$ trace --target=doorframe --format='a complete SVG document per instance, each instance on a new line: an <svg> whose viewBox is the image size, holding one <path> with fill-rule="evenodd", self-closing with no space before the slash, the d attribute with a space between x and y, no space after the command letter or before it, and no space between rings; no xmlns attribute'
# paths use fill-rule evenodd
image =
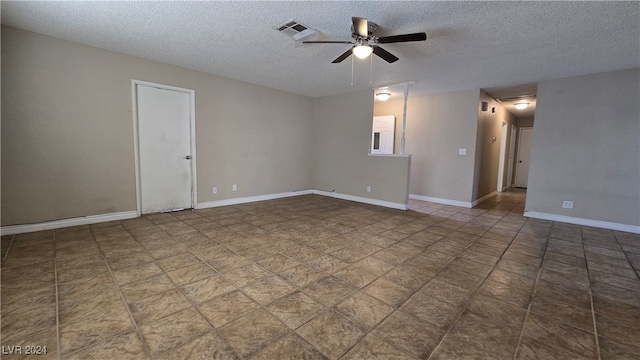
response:
<svg viewBox="0 0 640 360"><path fill-rule="evenodd" d="M516 187L517 187L517 183L519 168L519 161L521 149L521 145L522 131L528 129L533 131L533 127L520 127L518 130L518 137L517 152L515 160L514 158L515 164L515 175L514 182ZM527 184L528 186L528 181Z"/></svg>
<svg viewBox="0 0 640 360"><path fill-rule="evenodd" d="M508 127L508 123L503 119L501 129L501 134L499 154L498 173L497 192L499 193L504 191L506 187L504 185L505 172L506 168L504 163L507 162L506 153L507 141Z"/></svg>
<svg viewBox="0 0 640 360"><path fill-rule="evenodd" d="M141 190L140 167L139 133L138 112L137 86L141 85L166 90L181 92L189 95L189 115L191 160L190 164L191 174L191 207L196 210L197 206L196 146L195 125L195 90L144 81L141 80L131 79L132 101L133 125L134 147L136 198L136 210L138 218L142 215L141 210Z"/></svg>
<svg viewBox="0 0 640 360"><path fill-rule="evenodd" d="M514 171L516 156L516 145L517 127L512 124L511 126L508 157L507 182L507 187L515 187L514 175Z"/></svg>

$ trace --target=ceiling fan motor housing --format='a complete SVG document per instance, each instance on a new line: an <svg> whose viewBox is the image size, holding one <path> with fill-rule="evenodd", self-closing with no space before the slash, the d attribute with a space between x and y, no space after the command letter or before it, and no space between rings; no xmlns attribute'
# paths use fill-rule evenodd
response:
<svg viewBox="0 0 640 360"><path fill-rule="evenodd" d="M368 27L367 31L368 35L366 40L372 40L373 35L379 26L374 22L368 21L367 23ZM361 38L357 33L353 26L353 24L351 27L352 37L357 40L357 39Z"/></svg>

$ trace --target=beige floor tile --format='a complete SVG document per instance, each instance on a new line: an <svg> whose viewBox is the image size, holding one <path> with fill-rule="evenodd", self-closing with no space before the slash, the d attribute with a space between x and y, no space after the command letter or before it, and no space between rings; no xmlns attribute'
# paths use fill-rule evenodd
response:
<svg viewBox="0 0 640 360"><path fill-rule="evenodd" d="M174 289L175 285L171 281L168 276L164 274L160 274L146 279L140 280L121 286L120 288L125 297L126 301L130 303L135 302L155 294Z"/></svg>
<svg viewBox="0 0 640 360"><path fill-rule="evenodd" d="M345 353L363 337L367 333L363 328L339 314L332 311L327 311L301 327L296 332L316 347L326 356L330 359L337 359Z"/></svg>
<svg viewBox="0 0 640 360"><path fill-rule="evenodd" d="M384 278L404 287L414 290L414 291L419 289L432 279L435 273L427 270L419 270L411 266L405 265L400 265L386 273L383 277Z"/></svg>
<svg viewBox="0 0 640 360"><path fill-rule="evenodd" d="M254 300L262 305L268 304L294 291L296 289L277 275L272 275L254 281L250 283L241 290Z"/></svg>
<svg viewBox="0 0 640 360"><path fill-rule="evenodd" d="M2 316L6 317L13 314L13 313L36 307L50 305L55 305L56 301L56 290L54 286L50 286L30 291L20 291L16 292L10 291L3 291L1 299L2 312Z"/></svg>
<svg viewBox="0 0 640 360"><path fill-rule="evenodd" d="M316 271L312 268L306 265L302 264L280 272L279 271L278 275L288 282L298 287L303 287L318 279L322 278L324 274Z"/></svg>
<svg viewBox="0 0 640 360"><path fill-rule="evenodd" d="M216 297L197 306L202 313L212 325L218 328L230 322L259 307L258 303L257 303L238 290L227 294Z"/></svg>
<svg viewBox="0 0 640 360"><path fill-rule="evenodd" d="M288 332L288 327L270 313L262 309L258 309L220 328L220 333L237 352L246 359L261 350L275 340L279 338Z"/></svg>
<svg viewBox="0 0 640 360"><path fill-rule="evenodd" d="M481 359L492 360L503 359L507 360L512 358L502 358L493 352L478 347L468 343L458 337L450 335L447 335L438 346L433 353L430 359L439 360L462 359Z"/></svg>
<svg viewBox="0 0 640 360"><path fill-rule="evenodd" d="M63 324L72 323L80 319L87 318L100 318L105 312L114 311L122 311L126 309L121 297L117 291L110 291L106 292L98 293L91 297L58 302L58 318L59 324Z"/></svg>
<svg viewBox="0 0 640 360"><path fill-rule="evenodd" d="M308 295L327 306L332 306L346 297L355 291L355 289L346 285L343 283L332 277L326 277L322 279L310 284L303 289L303 292Z"/></svg>
<svg viewBox="0 0 640 360"><path fill-rule="evenodd" d="M158 275L163 274L163 270L154 263L152 262L149 262L138 265L118 270L114 270L113 273L114 276L119 285L124 285L131 282L139 280L146 279L150 277Z"/></svg>
<svg viewBox="0 0 640 360"><path fill-rule="evenodd" d="M126 360L149 359L150 358L137 332L131 331L102 341L94 345L69 355L65 359L75 360L94 359L121 359Z"/></svg>
<svg viewBox="0 0 640 360"><path fill-rule="evenodd" d="M240 268L230 271L224 274L225 278L238 287L241 287L266 276L270 275L271 273L255 264L250 264Z"/></svg>
<svg viewBox="0 0 640 360"><path fill-rule="evenodd" d="M220 274L216 274L190 284L182 286L181 288L185 295L192 301L197 304L204 302L213 298L230 292L235 290L235 287L230 283Z"/></svg>
<svg viewBox="0 0 640 360"><path fill-rule="evenodd" d="M381 324L373 330L373 334L382 338L394 346L407 352L411 355L418 358L427 358L437 345L444 332L437 329L430 323L420 321L416 318L399 311L397 311L392 314Z"/></svg>
<svg viewBox="0 0 640 360"><path fill-rule="evenodd" d="M218 335L213 332L209 332L204 335L193 340L184 345L165 352L154 358L158 360L179 360L202 359L221 359L230 360L241 359L227 343Z"/></svg>
<svg viewBox="0 0 640 360"><path fill-rule="evenodd" d="M371 334L369 334L354 346L342 359L347 360L364 360L368 359L391 360L410 360L414 358L387 343L381 339Z"/></svg>
<svg viewBox="0 0 640 360"><path fill-rule="evenodd" d="M517 352L516 359L520 360L541 359L556 359L579 360L585 360L586 358L559 348L551 346L547 343L524 336Z"/></svg>
<svg viewBox="0 0 640 360"><path fill-rule="evenodd" d="M329 255L323 255L323 256L313 259L307 262L307 266L308 265L317 271L323 272L329 274L331 274L343 269L350 264Z"/></svg>
<svg viewBox="0 0 640 360"><path fill-rule="evenodd" d="M523 331L523 335L537 340L552 346L567 350L587 358L596 358L596 343L594 334L566 325L548 318L533 314L528 315Z"/></svg>
<svg viewBox="0 0 640 360"><path fill-rule="evenodd" d="M444 301L439 300L431 296L422 293L418 293L413 296L403 305L398 309L406 313L414 316L419 319L430 323L436 326L440 329L447 329L452 325L459 315L462 309L460 306L453 305Z"/></svg>
<svg viewBox="0 0 640 360"><path fill-rule="evenodd" d="M9 315L2 314L1 325L1 332L3 336L3 343L7 337L18 338L24 337L30 334L42 331L56 326L56 304L49 304L43 306L28 308L22 308L16 309Z"/></svg>
<svg viewBox="0 0 640 360"><path fill-rule="evenodd" d="M394 308L361 292L356 292L335 306L335 310L351 320L368 329L372 329L394 311Z"/></svg>
<svg viewBox="0 0 640 360"><path fill-rule="evenodd" d="M414 290L406 288L384 278L379 278L362 289L363 292L375 298L384 302L392 307L397 308L403 304L414 292Z"/></svg>
<svg viewBox="0 0 640 360"><path fill-rule="evenodd" d="M49 360L58 359L57 333L55 326L46 330L30 334L25 337L21 338L3 333L2 346L4 346L2 353L2 358L12 360L21 359L36 359Z"/></svg>
<svg viewBox="0 0 640 360"><path fill-rule="evenodd" d="M205 319L203 319L195 308L191 307L152 323L146 324L139 326L139 330L149 348L152 356L156 356L160 353L173 349L186 344L195 338L203 335L212 329Z"/></svg>
<svg viewBox="0 0 640 360"><path fill-rule="evenodd" d="M102 319L96 319L92 316L85 319L81 319L69 324L63 324L59 326L60 350L61 354L67 354L107 339L122 333L133 330L133 325L127 311L107 313Z"/></svg>
<svg viewBox="0 0 640 360"><path fill-rule="evenodd" d="M273 303L265 308L292 329L296 329L313 318L325 309L325 306L300 291L296 291L296 292L289 294Z"/></svg>
<svg viewBox="0 0 640 360"><path fill-rule="evenodd" d="M295 333L291 333L283 337L276 342L269 346L252 358L254 360L270 360L274 359L285 360L296 360L300 359L313 360L325 360L326 357L305 340Z"/></svg>
<svg viewBox="0 0 640 360"><path fill-rule="evenodd" d="M134 302L129 302L129 308L133 317L138 324L142 324L154 321L192 306L184 295L177 289L173 289L167 291L149 296Z"/></svg>
<svg viewBox="0 0 640 360"><path fill-rule="evenodd" d="M217 271L208 266L204 263L198 263L185 267L183 267L167 272L167 274L176 285L180 286L193 283L197 281L217 274Z"/></svg>
<svg viewBox="0 0 640 360"><path fill-rule="evenodd" d="M362 269L353 265L351 265L342 270L335 272L333 276L337 279L347 284L356 288L361 288L367 285L379 277Z"/></svg>

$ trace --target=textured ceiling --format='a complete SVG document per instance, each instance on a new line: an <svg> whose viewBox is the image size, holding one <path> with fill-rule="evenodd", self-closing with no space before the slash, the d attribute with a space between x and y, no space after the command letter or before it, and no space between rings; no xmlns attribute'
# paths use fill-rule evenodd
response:
<svg viewBox="0 0 640 360"><path fill-rule="evenodd" d="M333 2L130 2L20 2L2 1L1 7L3 24L55 37L308 96L316 97L414 81L409 92L416 95L483 88L496 98L520 95L522 84L532 84L540 80L615 70L640 66L640 2L353 2L349 1ZM424 31L429 36L427 42L388 44L383 47L401 59L390 65L378 58L354 61L354 85L351 84L352 59L333 65L332 60L348 49L348 45L338 44L294 46L292 39L271 28L293 18L320 32L319 40L350 40L350 16L364 17L379 24L378 36ZM390 87L393 96L401 96L403 87Z"/></svg>

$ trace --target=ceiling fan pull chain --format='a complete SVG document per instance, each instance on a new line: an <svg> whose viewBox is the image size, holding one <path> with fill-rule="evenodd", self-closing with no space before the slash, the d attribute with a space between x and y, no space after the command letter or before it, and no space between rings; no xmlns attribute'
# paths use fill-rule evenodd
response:
<svg viewBox="0 0 640 360"><path fill-rule="evenodd" d="M373 56L370 56L370 79L369 83L371 86L372 82L372 70Z"/></svg>
<svg viewBox="0 0 640 360"><path fill-rule="evenodd" d="M353 79L354 75L354 58L352 55L351 77L351 85L352 87L354 83Z"/></svg>

